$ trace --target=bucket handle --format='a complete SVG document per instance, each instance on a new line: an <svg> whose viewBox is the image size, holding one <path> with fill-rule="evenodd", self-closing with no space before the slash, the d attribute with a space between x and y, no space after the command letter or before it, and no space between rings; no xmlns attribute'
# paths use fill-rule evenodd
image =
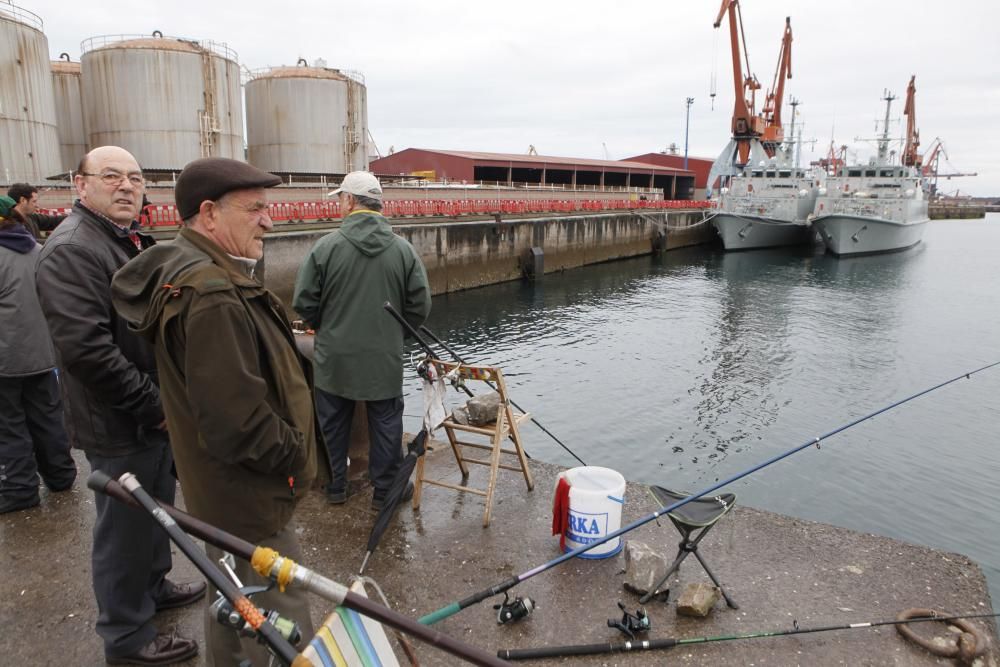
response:
<svg viewBox="0 0 1000 667"><path fill-rule="evenodd" d="M619 498L611 495L607 495L608 499L623 505L624 504L624 500L623 498Z"/></svg>

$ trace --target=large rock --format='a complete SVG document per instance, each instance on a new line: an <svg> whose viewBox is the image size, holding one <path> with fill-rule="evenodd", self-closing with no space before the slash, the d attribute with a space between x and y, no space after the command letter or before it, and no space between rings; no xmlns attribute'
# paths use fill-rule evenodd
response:
<svg viewBox="0 0 1000 667"><path fill-rule="evenodd" d="M719 590L714 585L703 583L689 584L677 600L677 613L685 616L706 617L720 598Z"/></svg>
<svg viewBox="0 0 1000 667"><path fill-rule="evenodd" d="M466 403L469 416L469 423L475 426L482 426L496 421L500 405L500 399L499 394L494 391L486 394L479 395L472 398Z"/></svg>
<svg viewBox="0 0 1000 667"><path fill-rule="evenodd" d="M625 544L625 579L623 584L626 590L642 596L651 590L663 577L669 567L669 563L664 555L654 550L645 543L629 540Z"/></svg>

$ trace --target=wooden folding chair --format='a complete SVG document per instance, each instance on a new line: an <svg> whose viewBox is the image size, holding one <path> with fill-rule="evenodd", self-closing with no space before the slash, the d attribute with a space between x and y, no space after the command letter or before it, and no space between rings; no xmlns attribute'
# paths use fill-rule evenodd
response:
<svg viewBox="0 0 1000 667"><path fill-rule="evenodd" d="M501 399L497 416L493 423L480 426L459 424L450 414L442 423L457 463L462 474L462 484L457 484L425 477L425 456L418 458L413 503L413 508L419 508L423 485L427 484L485 496L485 510L482 525L487 528L490 522L493 498L499 469L522 472L529 491L533 490L533 481L518 429L519 424L530 418L530 413L521 413L512 408L502 372L498 367L465 365L431 358L430 362L442 377L453 372L464 381L474 381L486 383L493 387ZM468 486L469 464L489 466L489 478L485 490ZM489 458L471 458L466 453L466 449L489 451ZM459 439L469 434L487 438L490 444ZM511 464L501 463L501 454L513 455L517 459ZM503 448L504 441L509 439L513 444L512 450Z"/></svg>

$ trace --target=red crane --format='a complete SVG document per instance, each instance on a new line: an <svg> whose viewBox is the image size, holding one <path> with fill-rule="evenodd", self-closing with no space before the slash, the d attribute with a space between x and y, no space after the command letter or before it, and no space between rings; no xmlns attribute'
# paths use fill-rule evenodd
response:
<svg viewBox="0 0 1000 667"><path fill-rule="evenodd" d="M739 4L739 0L723 0L714 27L718 29L727 13L730 32L735 98L732 120L732 130L733 138L737 145L737 162L742 166L748 162L751 150L751 141L763 135L765 124L764 119L755 111L755 95L761 86L757 79L750 71L743 33ZM744 76L743 62L746 62L747 72Z"/></svg>
<svg viewBox="0 0 1000 667"><path fill-rule="evenodd" d="M906 141L901 158L903 166L911 166L920 167L922 163L922 156L918 153L919 143L919 132L916 127L915 106L915 74L911 78L907 88L907 94L903 112L907 117Z"/></svg>
<svg viewBox="0 0 1000 667"><path fill-rule="evenodd" d="M763 135L761 140L765 150L769 156L773 156L784 140L784 134L781 119L781 112L785 79L792 79L791 62L792 30L790 24L790 17L786 17L786 22L773 83L767 94L762 114L765 124Z"/></svg>

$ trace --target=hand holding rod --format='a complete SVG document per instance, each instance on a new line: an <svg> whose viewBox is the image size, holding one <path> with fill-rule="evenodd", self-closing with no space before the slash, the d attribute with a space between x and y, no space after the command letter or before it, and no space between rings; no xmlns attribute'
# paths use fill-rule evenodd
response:
<svg viewBox="0 0 1000 667"><path fill-rule="evenodd" d="M435 352L430 346L419 334L402 316L392 305L389 301L386 301L382 307L397 320L402 327L412 336L431 358L438 358ZM475 396L463 383L459 385L469 397Z"/></svg>
<svg viewBox="0 0 1000 667"><path fill-rule="evenodd" d="M464 364L469 364L460 355L447 345L425 326L421 326L420 330L427 335L452 356L458 362ZM566 445L532 416L529 420L548 435L583 466L588 465ZM510 399L512 405L523 413L529 412ZM494 385L490 381L486 381L489 386L495 389Z"/></svg>
<svg viewBox="0 0 1000 667"><path fill-rule="evenodd" d="M430 645L476 665L498 667L507 663L481 650L425 626L364 596L350 591L344 586L308 569L299 564L291 564L287 583L299 586L333 603L346 607L419 639ZM161 511L170 517L186 532L249 562L272 558L272 568L266 576L279 582L286 580L281 573L289 561L279 556L269 549L260 547L198 519L169 504L154 501ZM129 505L138 506L137 500L117 482L101 471L93 471L88 480L88 487ZM212 565L212 570L222 576L220 571Z"/></svg>
<svg viewBox="0 0 1000 667"><path fill-rule="evenodd" d="M263 614L211 561L169 514L143 489L138 480L132 473L124 473L120 479L120 484L155 521L166 531L170 538L192 562L213 584L240 615L263 639L274 655L286 665L305 665L309 664L279 632L274 626L267 622ZM88 480L88 486L94 489L94 482L101 482L100 476L95 481L95 474L111 480L106 474L95 471Z"/></svg>

